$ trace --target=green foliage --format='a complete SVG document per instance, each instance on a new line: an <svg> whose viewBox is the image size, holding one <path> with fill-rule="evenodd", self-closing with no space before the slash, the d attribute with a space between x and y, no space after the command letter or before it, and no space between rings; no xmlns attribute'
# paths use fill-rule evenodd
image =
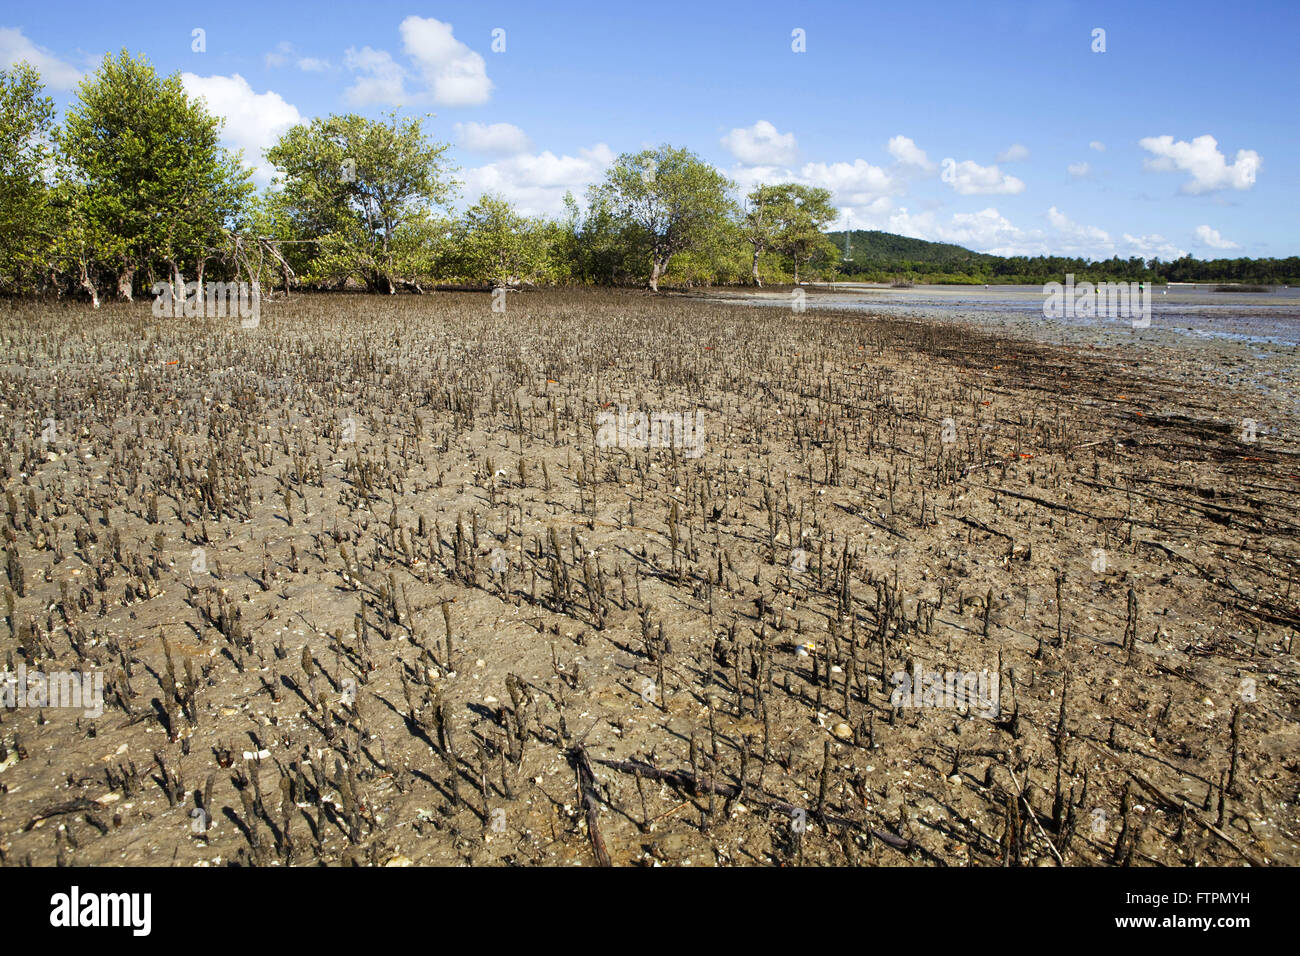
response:
<svg viewBox="0 0 1300 956"><path fill-rule="evenodd" d="M119 297L130 299L140 270L153 274L165 265L171 273L209 256L222 241L225 230L235 225L252 187L250 176L237 159L219 146L220 121L208 113L202 102L187 97L178 73L162 79L143 57L133 58L125 50L116 58L106 56L95 76L85 79L57 137L64 207L72 210L80 232L76 253L115 273Z"/></svg>
<svg viewBox="0 0 1300 956"><path fill-rule="evenodd" d="M19 63L11 70L0 70L0 289L10 293L29 291L37 287L48 264L52 228L49 185L46 178L52 155L51 131L54 112L53 100L40 94L43 88L36 70L26 63Z"/></svg>
<svg viewBox="0 0 1300 956"><path fill-rule="evenodd" d="M310 244L298 253L300 267L307 276L341 283L352 277L360 280L372 291L393 292L401 278L423 271L414 237L427 235L433 206L447 203L454 187L444 157L449 145L427 141L419 118L399 120L394 113L381 122L352 114L322 118L290 128L266 156L281 172L271 199L271 217L292 237Z"/></svg>
<svg viewBox="0 0 1300 956"><path fill-rule="evenodd" d="M699 257L715 246L736 206L728 194L734 184L690 151L665 145L658 148L620 156L608 170L604 182L591 190L591 203L612 218L615 230L640 234L638 238L648 249L650 262L649 288L655 289L676 254L690 252Z"/></svg>
<svg viewBox="0 0 1300 956"><path fill-rule="evenodd" d="M831 204L831 195L828 189L789 184L783 188L785 199L776 206L778 220L775 246L792 261L794 282L799 282L800 267L817 262L827 266L835 261L836 250L822 230L837 216L837 211Z"/></svg>
<svg viewBox="0 0 1300 956"><path fill-rule="evenodd" d="M532 277L540 257L538 226L516 213L505 199L498 195L485 195L466 212L461 222L461 246L466 263L465 276L477 280L488 281L497 286L511 285Z"/></svg>

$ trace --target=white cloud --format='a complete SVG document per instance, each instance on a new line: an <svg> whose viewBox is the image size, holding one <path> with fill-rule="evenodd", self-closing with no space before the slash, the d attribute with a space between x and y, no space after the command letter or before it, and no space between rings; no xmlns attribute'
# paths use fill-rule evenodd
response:
<svg viewBox="0 0 1300 956"><path fill-rule="evenodd" d="M484 104L489 99L493 85L487 74L483 57L455 38L451 24L432 19L409 15L400 23L403 51L413 64L410 69L397 62L388 51L364 47L360 51L350 47L345 53L345 65L359 76L345 92L345 99L353 105L406 104L429 103L446 106L470 106ZM423 88L408 92L406 88L407 79L422 80Z"/></svg>
<svg viewBox="0 0 1300 956"><path fill-rule="evenodd" d="M293 45L288 41L280 41L274 50L264 55L264 62L267 68L277 68L283 66L290 58L293 54Z"/></svg>
<svg viewBox="0 0 1300 956"><path fill-rule="evenodd" d="M1028 232L1014 225L991 206L978 212L953 214L947 222L942 222L930 211L912 216L905 207L889 218L886 230L911 237L956 244L976 251L1002 255L1041 255L1046 249L1039 233Z"/></svg>
<svg viewBox="0 0 1300 956"><path fill-rule="evenodd" d="M857 159L853 163L839 162L829 164L812 162L804 165L795 180L808 185L830 189L835 198L851 206L871 204L882 197L902 192L902 183L883 168L868 163L862 159Z"/></svg>
<svg viewBox="0 0 1300 956"><path fill-rule="evenodd" d="M408 99L403 85L407 73L387 51L379 50L367 46L359 50L348 48L345 52L345 66L361 75L345 92L345 100L352 105L400 104Z"/></svg>
<svg viewBox="0 0 1300 956"><path fill-rule="evenodd" d="M1067 165L1067 170L1070 176L1078 178L1084 178L1090 175L1092 171L1090 163L1086 161L1080 162Z"/></svg>
<svg viewBox="0 0 1300 956"><path fill-rule="evenodd" d="M557 215L562 211L564 193L569 190L580 200L588 185L598 181L616 156L604 142L589 149L580 149L577 156L565 155L557 156L548 150L539 154L521 153L484 166L461 170L461 177L464 183L463 196L468 203L472 203L485 193L499 193L515 205L520 213L527 215Z"/></svg>
<svg viewBox="0 0 1300 956"><path fill-rule="evenodd" d="M1089 143L1089 148L1099 152L1104 152L1106 148L1105 144L1100 141L1094 140Z"/></svg>
<svg viewBox="0 0 1300 956"><path fill-rule="evenodd" d="M911 138L901 135L897 135L888 140L887 150L901 165L919 168L928 172L935 170L935 164L930 161L925 151L919 148Z"/></svg>
<svg viewBox="0 0 1300 956"><path fill-rule="evenodd" d="M487 153L512 154L527 152L532 148L531 141L520 127L507 123L483 124L477 122L455 123L454 129L458 145L468 150Z"/></svg>
<svg viewBox="0 0 1300 956"><path fill-rule="evenodd" d="M324 72L330 69L330 64L328 60L314 57L299 57L292 43L288 41L280 41L273 51L264 54L264 63L269 68L278 68L293 60L297 68L305 72Z"/></svg>
<svg viewBox="0 0 1300 956"><path fill-rule="evenodd" d="M1076 223L1054 206L1047 209L1046 218L1050 229L1023 228L1014 224L993 207L970 213L957 213L942 221L932 211L912 215L905 207L888 216L881 228L906 236L956 244L980 252L1006 256L1065 255L1092 258L1109 257L1115 253L1115 243L1107 232L1097 227Z"/></svg>
<svg viewBox="0 0 1300 956"><path fill-rule="evenodd" d="M486 72L485 62L482 56L454 37L452 25L432 18L409 16L400 23L404 51L417 63L433 103L448 106L468 106L484 104L489 99L493 85Z"/></svg>
<svg viewBox="0 0 1300 956"><path fill-rule="evenodd" d="M244 149L244 163L254 170L256 180L264 186L274 174L274 168L263 158L263 151L274 144L287 129L304 120L298 110L273 91L257 94L241 75L201 77L185 71L182 75L182 82L188 96L204 99L210 112L225 119L222 134L223 142L232 147Z"/></svg>
<svg viewBox="0 0 1300 956"><path fill-rule="evenodd" d="M1057 234L1051 238L1052 253L1095 258L1108 257L1114 254L1114 244L1108 233L1098 227L1086 225L1074 222L1052 205L1047 212L1048 221Z"/></svg>
<svg viewBox="0 0 1300 956"><path fill-rule="evenodd" d="M1129 255L1148 259L1158 257L1166 261L1170 261L1186 255L1186 251L1174 245L1161 235L1155 234L1136 236L1125 233L1122 238Z"/></svg>
<svg viewBox="0 0 1300 956"><path fill-rule="evenodd" d="M1181 186L1182 193L1199 194L1227 188L1242 190L1253 187L1261 161L1260 155L1253 150L1238 149L1233 164L1227 163L1213 136L1207 134L1195 138L1191 142L1174 140L1172 136L1146 137L1139 141L1140 147L1154 154L1155 158L1145 160L1144 167L1149 170L1162 172L1181 171L1189 173L1191 178Z"/></svg>
<svg viewBox="0 0 1300 956"><path fill-rule="evenodd" d="M798 151L794 133L780 133L773 124L765 120L760 120L749 128L733 128L720 142L742 163L748 165L783 165L793 163L797 157Z"/></svg>
<svg viewBox="0 0 1300 956"><path fill-rule="evenodd" d="M828 163L810 162L797 169L776 165L751 166L739 165L732 168L728 175L737 183L741 194L747 193L760 184L794 183L829 189L836 207L853 215L855 228L863 228L868 216L882 217L893 207L888 197L903 193L906 183L885 169L858 159L851 163L845 162Z"/></svg>
<svg viewBox="0 0 1300 956"><path fill-rule="evenodd" d="M941 179L952 186L955 191L962 195L989 195L994 194L1013 195L1024 191L1025 183L1017 178L1004 173L995 165L984 167L970 160L957 163L953 158L945 158L942 163Z"/></svg>
<svg viewBox="0 0 1300 956"><path fill-rule="evenodd" d="M1216 249L1239 249L1239 244L1225 238L1216 229L1204 224L1196 227L1195 236L1200 243Z"/></svg>
<svg viewBox="0 0 1300 956"><path fill-rule="evenodd" d="M1029 150L1021 144L1017 143L997 155L996 160L998 163L1007 162L1021 161L1029 157Z"/></svg>
<svg viewBox="0 0 1300 956"><path fill-rule="evenodd" d="M847 227L853 229L871 229L888 230L890 216L896 211L893 199L887 196L880 196L865 203L851 204L836 201L834 204L840 214L827 228L834 230L841 230Z"/></svg>
<svg viewBox="0 0 1300 956"><path fill-rule="evenodd" d="M82 73L75 67L61 60L48 49L36 45L26 37L20 28L0 27L0 68L7 68L21 61L26 61L39 72L41 81L49 88L57 90L70 90L82 80Z"/></svg>

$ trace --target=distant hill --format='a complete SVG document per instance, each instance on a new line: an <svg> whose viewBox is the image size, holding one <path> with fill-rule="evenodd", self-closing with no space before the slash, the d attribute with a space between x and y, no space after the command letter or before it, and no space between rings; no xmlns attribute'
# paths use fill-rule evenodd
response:
<svg viewBox="0 0 1300 956"><path fill-rule="evenodd" d="M965 272L972 266L990 265L1001 257L974 252L958 245L917 239L875 230L852 230L849 251L852 260L845 259L845 233L841 231L827 234L841 253L841 271L850 274L877 269L926 272Z"/></svg>
<svg viewBox="0 0 1300 956"><path fill-rule="evenodd" d="M1170 262L1136 257L1095 260L1060 256L1006 257L972 251L957 245L917 239L875 230L851 230L847 252L845 231L826 233L839 252L838 271L840 277L865 281L903 280L939 283L1037 283L1063 280L1066 274L1073 274L1080 281L1117 281L1243 283L1267 286L1300 284L1300 257L1199 260L1189 255Z"/></svg>

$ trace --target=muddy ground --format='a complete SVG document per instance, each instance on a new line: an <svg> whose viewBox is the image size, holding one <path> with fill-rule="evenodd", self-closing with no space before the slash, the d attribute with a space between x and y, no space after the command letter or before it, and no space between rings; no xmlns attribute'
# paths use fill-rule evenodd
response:
<svg viewBox="0 0 1300 956"><path fill-rule="evenodd" d="M488 295L304 296L264 303L257 329L230 318L154 319L147 305L0 305L6 611L0 649L7 671L102 674L104 709L30 705L0 710L0 856L7 865L460 865L1255 865L1300 863L1300 688L1296 663L1299 458L1294 415L1169 344L1053 345L938 321L743 307L694 298L603 292L512 293L500 315ZM601 434L599 413L702 413L699 447ZM898 673L973 674L997 695L895 694ZM1250 362L1224 343L1211 362Z"/></svg>

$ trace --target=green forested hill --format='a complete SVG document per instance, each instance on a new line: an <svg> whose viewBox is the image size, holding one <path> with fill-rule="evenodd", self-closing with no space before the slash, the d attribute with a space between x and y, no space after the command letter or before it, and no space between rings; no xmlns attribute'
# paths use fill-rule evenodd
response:
<svg viewBox="0 0 1300 956"><path fill-rule="evenodd" d="M922 282L1005 283L1036 284L1047 281L1061 281L1068 272L1081 281L1115 280L1119 281L1243 283L1269 285L1300 284L1300 256L1283 259L1251 258L1200 260L1189 255L1167 263L1156 258L1148 262L1139 257L1093 260L1061 256L1007 257L975 252L960 246L911 238L879 231L852 230L847 253L844 231L827 233L839 252L838 271L842 278L865 281L905 280Z"/></svg>
<svg viewBox="0 0 1300 956"><path fill-rule="evenodd" d="M827 233L841 253L841 268L847 273L878 268L907 271L909 266L917 267L924 266L937 267L917 271L961 272L969 267L995 263L1000 257L974 252L958 245L927 241L879 231L852 230L849 248L850 261L845 258L846 241L844 231Z"/></svg>

